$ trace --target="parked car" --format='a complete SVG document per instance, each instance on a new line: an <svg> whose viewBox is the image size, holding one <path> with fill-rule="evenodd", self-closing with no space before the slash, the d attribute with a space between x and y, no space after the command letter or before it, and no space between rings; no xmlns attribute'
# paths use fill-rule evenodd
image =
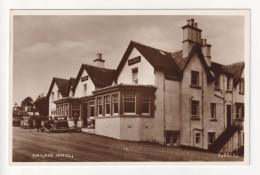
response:
<svg viewBox="0 0 260 175"><path fill-rule="evenodd" d="M21 117L15 116L17 117L13 117L13 126L20 126L21 122Z"/></svg>
<svg viewBox="0 0 260 175"><path fill-rule="evenodd" d="M27 126L29 129L29 119L31 119L31 116L23 116L21 119L20 124L22 129L25 129Z"/></svg>

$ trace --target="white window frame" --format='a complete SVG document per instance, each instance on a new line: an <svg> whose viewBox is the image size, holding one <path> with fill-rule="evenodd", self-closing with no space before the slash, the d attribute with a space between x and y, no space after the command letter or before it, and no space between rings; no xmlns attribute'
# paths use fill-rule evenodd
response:
<svg viewBox="0 0 260 175"><path fill-rule="evenodd" d="M93 117L95 116L95 101L90 101L89 104L89 117ZM93 116L91 114L91 107L93 107L94 109L93 108L94 112Z"/></svg>
<svg viewBox="0 0 260 175"><path fill-rule="evenodd" d="M190 112L191 118L199 118L199 103L201 102L194 100L192 100L191 103ZM193 102L196 103L197 107L197 114L195 115L192 114L193 110L192 112L193 107L192 109L193 103Z"/></svg>
<svg viewBox="0 0 260 175"><path fill-rule="evenodd" d="M97 112L98 114L97 115L99 116L103 116L103 98L102 97L98 97L97 100L97 109L98 107ZM101 110L102 108L101 114L99 114L100 110L99 112L99 106L101 106Z"/></svg>
<svg viewBox="0 0 260 175"><path fill-rule="evenodd" d="M105 107L104 108L105 112L104 110L105 116L110 116L111 114L111 96L109 95L105 95L107 96L104 96ZM109 109L109 113L107 113L107 104L109 104ZM109 103L107 101L107 97L109 99Z"/></svg>
<svg viewBox="0 0 260 175"><path fill-rule="evenodd" d="M132 70L132 76L133 84L138 84L138 70L139 72L138 67L134 68ZM136 71L137 70L137 72L133 72Z"/></svg>
<svg viewBox="0 0 260 175"><path fill-rule="evenodd" d="M231 89L231 78L229 77L227 77L227 81L226 85L228 85L226 87L229 92Z"/></svg>
<svg viewBox="0 0 260 175"><path fill-rule="evenodd" d="M126 93L124 94L123 95L123 113L129 115L136 115L136 94L134 93ZM131 112L125 112L125 102L134 102L132 101L125 101L125 96L128 95L134 95L135 102L134 100L135 106L135 111L130 113Z"/></svg>
<svg viewBox="0 0 260 175"><path fill-rule="evenodd" d="M195 142L196 145L200 145L201 141L201 133L195 133ZM197 137L198 137L198 144L196 141L197 141ZM199 136L197 136L197 135L198 135Z"/></svg>
<svg viewBox="0 0 260 175"><path fill-rule="evenodd" d="M150 96L142 96L141 102L142 106L144 102L145 103L147 104L147 102L149 105L149 112L147 113L143 113L143 111L142 111L141 112L142 115L150 115L151 113L151 100ZM147 101L144 101L144 98L148 98L148 102ZM141 107L141 111L142 109Z"/></svg>
<svg viewBox="0 0 260 175"><path fill-rule="evenodd" d="M119 113L119 94L112 94L111 98L112 100L111 99L112 109L112 115L118 115ZM118 110L116 114L114 111L114 104L116 104L117 102ZM114 97L116 97L118 98L114 98ZM115 101L114 99L115 99L117 100Z"/></svg>

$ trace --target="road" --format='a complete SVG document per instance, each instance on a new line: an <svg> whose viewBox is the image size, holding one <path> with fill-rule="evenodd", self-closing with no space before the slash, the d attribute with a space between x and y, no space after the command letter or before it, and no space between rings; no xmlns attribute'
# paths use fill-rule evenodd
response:
<svg viewBox="0 0 260 175"><path fill-rule="evenodd" d="M107 162L152 161L224 161L242 161L244 157L221 157L217 154L184 149L180 148L164 146L154 143L123 141L87 133L81 132L67 132L61 133L39 132L35 129L31 131L28 129L21 129L18 127L13 127L13 162Z"/></svg>

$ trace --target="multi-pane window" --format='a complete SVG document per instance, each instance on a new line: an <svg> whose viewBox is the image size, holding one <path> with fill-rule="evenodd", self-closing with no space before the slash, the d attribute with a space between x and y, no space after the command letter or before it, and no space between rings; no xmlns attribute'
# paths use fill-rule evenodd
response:
<svg viewBox="0 0 260 175"><path fill-rule="evenodd" d="M136 69L132 69L133 82L134 84L138 84L138 68L134 68Z"/></svg>
<svg viewBox="0 0 260 175"><path fill-rule="evenodd" d="M214 143L215 139L215 132L209 132L208 135L208 143L210 144Z"/></svg>
<svg viewBox="0 0 260 175"><path fill-rule="evenodd" d="M215 89L218 89L216 90L220 89L220 76L219 76L215 79L214 84Z"/></svg>
<svg viewBox="0 0 260 175"><path fill-rule="evenodd" d="M236 106L236 117L237 119L240 118L240 106Z"/></svg>
<svg viewBox="0 0 260 175"><path fill-rule="evenodd" d="M199 101L191 101L191 117L196 118L200 117L199 116Z"/></svg>
<svg viewBox="0 0 260 175"><path fill-rule="evenodd" d="M112 108L113 112L112 110L113 114L118 114L118 94L113 94L112 97L112 106L113 104Z"/></svg>
<svg viewBox="0 0 260 175"><path fill-rule="evenodd" d="M174 146L178 146L178 142L179 134L177 133L173 133L173 144Z"/></svg>
<svg viewBox="0 0 260 175"><path fill-rule="evenodd" d="M94 114L95 109L94 102L90 102L89 104L90 112L90 117L94 117L94 116L95 112Z"/></svg>
<svg viewBox="0 0 260 175"><path fill-rule="evenodd" d="M136 95L132 93L128 93L130 94L124 94L123 102L124 106L124 113L131 113L131 114L135 113L136 96Z"/></svg>
<svg viewBox="0 0 260 175"><path fill-rule="evenodd" d="M191 71L191 85L193 85L198 86L199 84L199 72L195 71Z"/></svg>
<svg viewBox="0 0 260 175"><path fill-rule="evenodd" d="M65 116L69 117L68 116L68 104L65 104L64 107L65 112Z"/></svg>
<svg viewBox="0 0 260 175"><path fill-rule="evenodd" d="M227 90L231 90L231 78L227 77Z"/></svg>
<svg viewBox="0 0 260 175"><path fill-rule="evenodd" d="M97 99L98 107L98 116L102 116L102 105L103 107L102 101L102 97L100 97Z"/></svg>
<svg viewBox="0 0 260 175"><path fill-rule="evenodd" d="M143 96L142 99L142 114L150 114L150 97L148 96Z"/></svg>
<svg viewBox="0 0 260 175"><path fill-rule="evenodd" d="M244 93L244 79L241 79L239 83L239 93L245 94Z"/></svg>
<svg viewBox="0 0 260 175"><path fill-rule="evenodd" d="M210 105L211 115L211 119L215 119L216 117L216 103L211 103Z"/></svg>
<svg viewBox="0 0 260 175"><path fill-rule="evenodd" d="M63 105L60 106L61 114L62 115L64 115L64 110Z"/></svg>
<svg viewBox="0 0 260 175"><path fill-rule="evenodd" d="M87 90L87 84L84 84L83 87L83 96L86 96Z"/></svg>
<svg viewBox="0 0 260 175"><path fill-rule="evenodd" d="M51 92L51 102L55 101L54 100L54 92Z"/></svg>
<svg viewBox="0 0 260 175"><path fill-rule="evenodd" d="M105 96L105 114L108 115L110 114L110 96Z"/></svg>
<svg viewBox="0 0 260 175"><path fill-rule="evenodd" d="M60 115L60 106L57 106L57 115Z"/></svg>
<svg viewBox="0 0 260 175"><path fill-rule="evenodd" d="M57 91L57 100L61 99L60 98L60 93L61 92Z"/></svg>
<svg viewBox="0 0 260 175"><path fill-rule="evenodd" d="M236 118L239 119L243 119L244 117L244 105L240 104L241 105L236 105Z"/></svg>
<svg viewBox="0 0 260 175"><path fill-rule="evenodd" d="M196 133L195 136L195 143L198 144L200 143L200 133Z"/></svg>

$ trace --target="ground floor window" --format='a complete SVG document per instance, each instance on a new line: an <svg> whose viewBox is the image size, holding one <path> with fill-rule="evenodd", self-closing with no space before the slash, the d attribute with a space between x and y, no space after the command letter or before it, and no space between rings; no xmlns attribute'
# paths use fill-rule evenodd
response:
<svg viewBox="0 0 260 175"><path fill-rule="evenodd" d="M128 93L130 94L124 94L123 103L124 101L124 113L127 114L134 114L136 113L135 109L136 103L136 95L132 93Z"/></svg>
<svg viewBox="0 0 260 175"><path fill-rule="evenodd" d="M195 136L195 142L196 144L200 144L200 133L196 133Z"/></svg>
<svg viewBox="0 0 260 175"><path fill-rule="evenodd" d="M179 146L179 132L177 131L166 131L166 145L169 146Z"/></svg>
<svg viewBox="0 0 260 175"><path fill-rule="evenodd" d="M97 99L98 107L98 116L102 116L102 105L103 107L102 101L102 97L100 97Z"/></svg>
<svg viewBox="0 0 260 175"><path fill-rule="evenodd" d="M118 94L113 94L112 97L112 106L113 104L112 109L113 114L118 114Z"/></svg>
<svg viewBox="0 0 260 175"><path fill-rule="evenodd" d="M65 114L64 115L68 117L68 112L69 114L68 110L69 112L68 108L68 104L65 104L64 106Z"/></svg>
<svg viewBox="0 0 260 175"><path fill-rule="evenodd" d="M90 117L94 117L95 113L94 110L95 112L95 107L94 102L90 102L89 105Z"/></svg>
<svg viewBox="0 0 260 175"><path fill-rule="evenodd" d="M210 144L214 143L215 139L215 132L209 132L208 135L208 143Z"/></svg>
<svg viewBox="0 0 260 175"><path fill-rule="evenodd" d="M105 113L106 115L110 115L110 96L105 96Z"/></svg>
<svg viewBox="0 0 260 175"><path fill-rule="evenodd" d="M149 115L150 113L150 97L148 96L143 96L142 99L142 114L144 114Z"/></svg>

